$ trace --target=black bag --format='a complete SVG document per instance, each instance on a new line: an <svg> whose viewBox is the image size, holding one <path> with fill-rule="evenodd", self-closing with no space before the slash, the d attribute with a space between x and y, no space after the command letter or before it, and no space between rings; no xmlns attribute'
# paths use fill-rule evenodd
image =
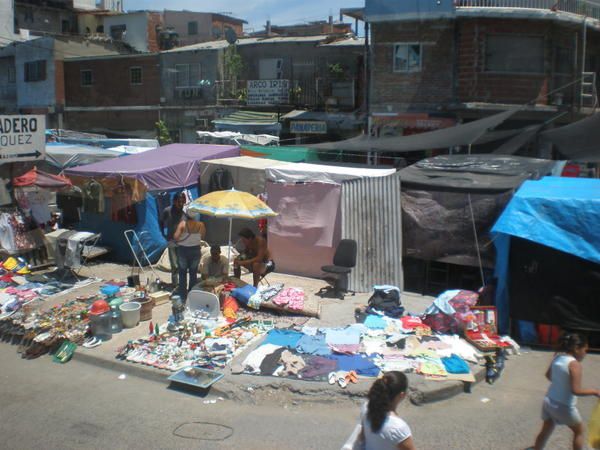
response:
<svg viewBox="0 0 600 450"><path fill-rule="evenodd" d="M376 289L368 302L367 312L372 312L375 310L381 312L390 317L400 317L404 312L404 308L401 304L399 291L394 289L386 290L380 290Z"/></svg>

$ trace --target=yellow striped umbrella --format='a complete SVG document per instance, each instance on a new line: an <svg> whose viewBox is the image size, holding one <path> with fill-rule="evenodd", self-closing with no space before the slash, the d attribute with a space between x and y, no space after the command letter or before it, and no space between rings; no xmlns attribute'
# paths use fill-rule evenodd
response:
<svg viewBox="0 0 600 450"><path fill-rule="evenodd" d="M229 218L229 246L228 259L230 259L231 250L232 218L247 219L258 219L277 216L277 214L268 206L262 201L252 194L245 192L232 189L231 190L215 191L198 198L188 205L188 210L202 214L216 217Z"/></svg>

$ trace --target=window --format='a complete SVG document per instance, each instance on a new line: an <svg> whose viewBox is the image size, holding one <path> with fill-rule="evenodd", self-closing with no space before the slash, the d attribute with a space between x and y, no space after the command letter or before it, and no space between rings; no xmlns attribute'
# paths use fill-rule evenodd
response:
<svg viewBox="0 0 600 450"><path fill-rule="evenodd" d="M33 23L34 21L34 15L33 8L29 7L24 10L24 20L26 24L28 22Z"/></svg>
<svg viewBox="0 0 600 450"><path fill-rule="evenodd" d="M197 35L198 33L198 22L196 21L190 21L192 22L188 22L188 35Z"/></svg>
<svg viewBox="0 0 600 450"><path fill-rule="evenodd" d="M69 33L71 30L71 28L69 20L62 20L61 23L61 27L62 33Z"/></svg>
<svg viewBox="0 0 600 450"><path fill-rule="evenodd" d="M24 64L24 82L33 82L42 81L46 79L46 60L38 60L36 61L28 62Z"/></svg>
<svg viewBox="0 0 600 450"><path fill-rule="evenodd" d="M491 35L486 38L485 66L485 70L489 72L524 73L543 73L544 69L544 38L540 36Z"/></svg>
<svg viewBox="0 0 600 450"><path fill-rule="evenodd" d="M80 72L81 86L92 86L93 82L92 70L81 70Z"/></svg>
<svg viewBox="0 0 600 450"><path fill-rule="evenodd" d="M176 87L194 87L200 85L201 77L201 69L199 64L175 64L176 76Z"/></svg>
<svg viewBox="0 0 600 450"><path fill-rule="evenodd" d="M7 68L7 82L10 83L15 83L16 81L16 75L15 68L11 66Z"/></svg>
<svg viewBox="0 0 600 450"><path fill-rule="evenodd" d="M131 67L130 70L130 83L133 85L141 85L142 83L142 68L140 67Z"/></svg>
<svg viewBox="0 0 600 450"><path fill-rule="evenodd" d="M117 40L122 40L123 38L126 34L126 25L122 24L124 25L115 25L110 27L110 35L112 39Z"/></svg>
<svg viewBox="0 0 600 450"><path fill-rule="evenodd" d="M262 80L283 79L283 59L277 58L267 58L265 59L260 59L259 64L259 79Z"/></svg>
<svg viewBox="0 0 600 450"><path fill-rule="evenodd" d="M422 62L422 45L418 43L399 43L401 44L394 44L393 67L394 72L417 72L421 70Z"/></svg>

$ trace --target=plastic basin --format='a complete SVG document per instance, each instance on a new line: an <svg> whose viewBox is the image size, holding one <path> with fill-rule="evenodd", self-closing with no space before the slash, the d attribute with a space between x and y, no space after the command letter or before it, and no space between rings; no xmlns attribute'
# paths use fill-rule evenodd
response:
<svg viewBox="0 0 600 450"><path fill-rule="evenodd" d="M121 313L122 319L122 323L124 328L132 328L137 326L140 321L141 304L137 302L130 302L128 303L124 303L119 306Z"/></svg>

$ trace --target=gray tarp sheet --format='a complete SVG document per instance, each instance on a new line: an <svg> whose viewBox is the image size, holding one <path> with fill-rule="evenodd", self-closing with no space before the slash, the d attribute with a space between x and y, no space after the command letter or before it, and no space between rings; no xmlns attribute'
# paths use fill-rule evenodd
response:
<svg viewBox="0 0 600 450"><path fill-rule="evenodd" d="M325 150L372 151L402 152L409 151L417 151L440 148L469 145L478 143L489 142L484 138L487 133L505 121L517 111L509 110L486 118L438 130L413 135L375 138L363 135L348 140L311 145L310 148Z"/></svg>
<svg viewBox="0 0 600 450"><path fill-rule="evenodd" d="M478 266L477 248L473 227L474 220L483 267L494 267L495 253L489 232L517 188L527 179L536 179L549 173L555 165L553 161L511 156L486 155L450 155L426 159L399 172L402 182L402 208L403 248L405 256L471 266Z"/></svg>
<svg viewBox="0 0 600 450"><path fill-rule="evenodd" d="M600 162L600 112L584 119L562 127L542 132L540 136L543 142L549 142L557 147L559 152L570 160L581 162Z"/></svg>
<svg viewBox="0 0 600 450"><path fill-rule="evenodd" d="M478 154L476 155L444 155L426 159L399 171L403 186L414 186L434 188L447 190L484 191L503 191L518 188L525 179L537 179L551 172L555 162L549 160L512 156L505 156L486 154Z"/></svg>

